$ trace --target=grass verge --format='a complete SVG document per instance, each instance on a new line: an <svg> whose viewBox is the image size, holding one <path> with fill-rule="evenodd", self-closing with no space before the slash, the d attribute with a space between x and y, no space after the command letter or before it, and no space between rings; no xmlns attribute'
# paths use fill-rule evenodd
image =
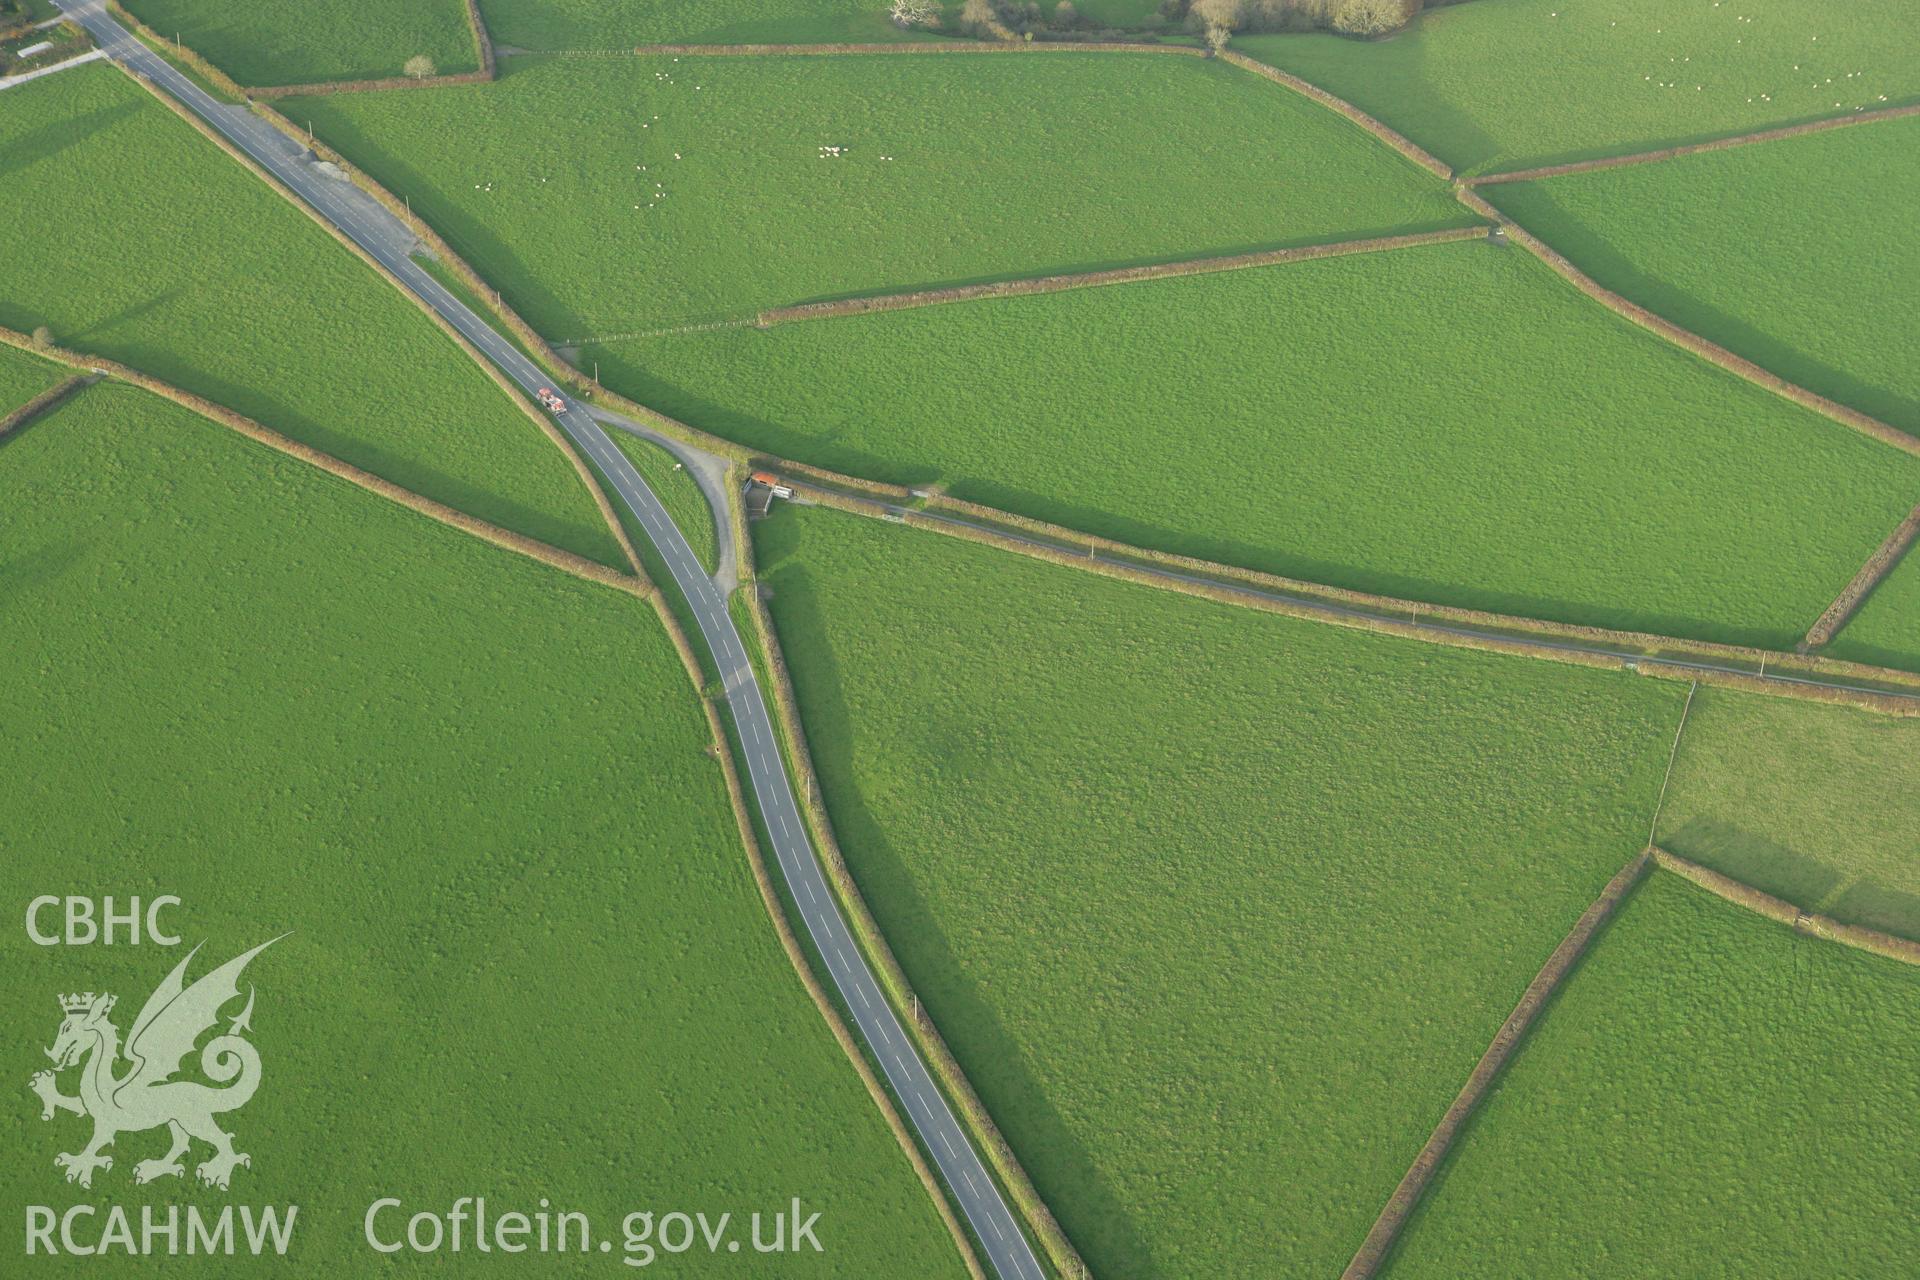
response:
<svg viewBox="0 0 1920 1280"><path fill-rule="evenodd" d="M96 64L15 89L1 121L0 217L26 231L14 239L0 323L23 331L47 324L60 344L130 364L423 495L606 564L622 562L578 476L525 416L417 307L333 243L330 236L112 68ZM128 199L141 200L142 213L128 216Z"/></svg>
<svg viewBox="0 0 1920 1280"><path fill-rule="evenodd" d="M1584 6L1560 0L1476 0L1429 10L1407 31L1387 41L1358 41L1327 34L1250 36L1235 39L1234 48L1322 86L1389 124L1466 173L1510 169L1631 152L1920 99L1920 48L1884 38L1911 18L1902 0L1860 0L1841 16L1822 0L1780 0L1761 8L1705 3L1680 7L1661 0L1614 0Z"/></svg>
<svg viewBox="0 0 1920 1280"><path fill-rule="evenodd" d="M289 929L295 932L257 963L262 1091L237 1121L254 1165L236 1175L248 1196L302 1207L293 1255L304 1269L349 1276L366 1270L360 1219L375 1196L398 1195L418 1209L484 1190L497 1205L578 1209L619 1249L623 1215L642 1206L751 1212L805 1200L830 1251L782 1257L797 1275L963 1273L936 1216L773 945L681 667L639 604L473 542L237 439L145 394L108 383L89 389L5 447L0 487L11 661L46 677L0 684L3 770L4 881L22 898L55 881L80 892L180 894L177 920L220 957ZM18 931L6 944L12 1021L55 1023L48 991L94 987L136 1002L173 960L144 947L72 952L31 946ZM74 1135L20 1110L10 1141L26 1153L0 1182L9 1213L45 1198L52 1158ZM106 1192L125 1205L167 1205L181 1193L166 1181L140 1188L118 1167ZM737 1270L725 1252L686 1258L692 1275ZM126 1134L120 1161L155 1153ZM22 1045L13 1066L27 1074L38 1051ZM572 1085L551 1089L558 1053Z"/></svg>
<svg viewBox="0 0 1920 1280"><path fill-rule="evenodd" d="M785 508L754 527L770 601L840 847L887 940L998 1126L1095 1275L1259 1275L1339 1270L1476 1059L1553 947L1644 835L1683 690L1630 677L1428 649L1164 595L829 511Z"/></svg>
<svg viewBox="0 0 1920 1280"><path fill-rule="evenodd" d="M1228 66L1193 58L1114 53L1097 56L949 56L506 59L500 81L427 93L370 93L288 101L284 108L390 190L403 194L536 329L555 343L751 316L763 308L814 300L1285 247L1471 224L1440 184L1313 104Z"/></svg>

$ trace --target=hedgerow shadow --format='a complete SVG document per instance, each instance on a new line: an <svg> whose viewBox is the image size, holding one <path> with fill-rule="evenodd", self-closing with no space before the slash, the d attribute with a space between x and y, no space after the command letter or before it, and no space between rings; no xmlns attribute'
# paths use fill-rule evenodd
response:
<svg viewBox="0 0 1920 1280"><path fill-rule="evenodd" d="M1043 1197L1063 1220L1099 1220L1109 1255L1127 1260L1120 1273L1152 1271L1151 1252L1085 1147L1074 1136L1026 1064L1026 1052L997 1015L990 995L959 961L940 923L859 787L854 763L863 733L846 702L840 662L806 568L796 561L793 522L776 520L755 525L756 541L764 546L761 577L775 588L770 608L795 677L795 692L825 803L847 863L885 938L970 1081L1003 1133L1019 1132L1023 1139L1016 1153Z"/></svg>

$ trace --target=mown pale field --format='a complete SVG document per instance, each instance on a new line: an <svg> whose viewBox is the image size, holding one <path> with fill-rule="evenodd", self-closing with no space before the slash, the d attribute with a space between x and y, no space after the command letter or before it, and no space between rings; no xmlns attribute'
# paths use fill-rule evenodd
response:
<svg viewBox="0 0 1920 1280"><path fill-rule="evenodd" d="M1913 14L1907 0L1857 0L1840 8L1821 0L1685 0L1474 0L1425 13L1404 33L1386 41L1361 42L1328 35L1241 37L1234 46L1350 100L1467 173L1509 169L1640 150L1920 100L1920 44L1892 35L1910 28Z"/></svg>
<svg viewBox="0 0 1920 1280"><path fill-rule="evenodd" d="M1913 211L1920 203L1920 118L1908 118L1627 168L1482 190L1498 207L1564 253L1600 283L1788 379L1912 433L1920 433L1920 374L1912 355L1920 346L1920 294L1892 283L1920 278L1920 239L1910 233Z"/></svg>
<svg viewBox="0 0 1920 1280"><path fill-rule="evenodd" d="M1678 752L1657 838L1673 851L1809 910L1907 937L1920 938L1920 721L1843 708L1704 688L1697 693Z"/></svg>

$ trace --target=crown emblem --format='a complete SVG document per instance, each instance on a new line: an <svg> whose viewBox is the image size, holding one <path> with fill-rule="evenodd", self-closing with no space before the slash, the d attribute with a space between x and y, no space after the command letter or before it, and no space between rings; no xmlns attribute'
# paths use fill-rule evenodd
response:
<svg viewBox="0 0 1920 1280"><path fill-rule="evenodd" d="M64 1012L69 1013L84 1012L90 1008L96 995L92 992L67 994L60 997L61 1006Z"/></svg>

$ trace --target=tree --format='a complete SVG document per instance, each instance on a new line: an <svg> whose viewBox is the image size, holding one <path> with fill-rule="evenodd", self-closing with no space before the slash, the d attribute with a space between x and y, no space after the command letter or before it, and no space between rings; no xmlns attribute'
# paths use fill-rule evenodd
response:
<svg viewBox="0 0 1920 1280"><path fill-rule="evenodd" d="M966 0L961 13L960 22L962 29L975 36L1011 39L1012 33L1000 20L989 0Z"/></svg>
<svg viewBox="0 0 1920 1280"><path fill-rule="evenodd" d="M1410 19L1412 6L1405 0L1340 0L1332 15L1332 26L1343 33L1366 36L1378 35L1399 29Z"/></svg>
<svg viewBox="0 0 1920 1280"><path fill-rule="evenodd" d="M41 325L32 330L31 339L35 346L43 348L50 348L54 342L54 336L49 326Z"/></svg>
<svg viewBox="0 0 1920 1280"><path fill-rule="evenodd" d="M1071 0L1060 0L1054 9L1053 26L1061 30L1071 30L1079 26L1079 13Z"/></svg>
<svg viewBox="0 0 1920 1280"><path fill-rule="evenodd" d="M892 21L902 28L938 26L941 12L938 0L893 0L888 14Z"/></svg>
<svg viewBox="0 0 1920 1280"><path fill-rule="evenodd" d="M402 70L408 77L416 79L424 79L434 76L437 70L433 61L427 56L423 54L417 54L406 61Z"/></svg>
<svg viewBox="0 0 1920 1280"><path fill-rule="evenodd" d="M1189 11L1189 20L1199 27L1211 51L1217 53L1226 47L1232 31L1242 22L1242 0L1194 0Z"/></svg>

